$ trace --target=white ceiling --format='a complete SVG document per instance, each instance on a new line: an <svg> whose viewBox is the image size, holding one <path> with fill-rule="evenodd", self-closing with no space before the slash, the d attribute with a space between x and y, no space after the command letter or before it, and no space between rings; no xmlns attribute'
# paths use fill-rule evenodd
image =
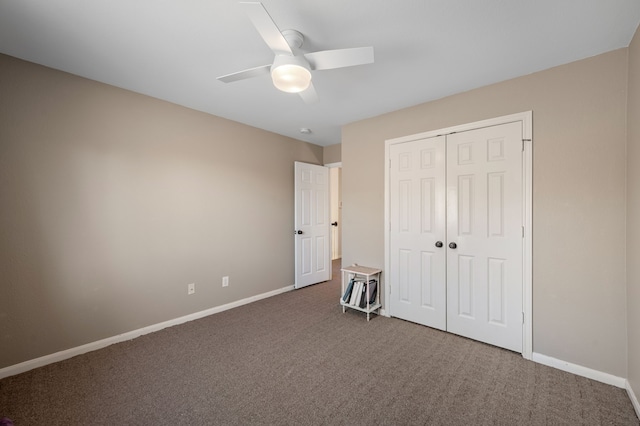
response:
<svg viewBox="0 0 640 426"><path fill-rule="evenodd" d="M640 20L640 0L262 0L279 29L297 29L306 36L303 52L353 47L374 46L375 64L313 73L313 80L320 102L306 105L298 95L283 93L274 88L268 75L228 84L217 81L215 77L272 62L273 55L236 0L0 0L0 49L2 53L151 96L322 146L341 143L341 125L628 46ZM303 127L313 130L308 136L298 132Z"/></svg>

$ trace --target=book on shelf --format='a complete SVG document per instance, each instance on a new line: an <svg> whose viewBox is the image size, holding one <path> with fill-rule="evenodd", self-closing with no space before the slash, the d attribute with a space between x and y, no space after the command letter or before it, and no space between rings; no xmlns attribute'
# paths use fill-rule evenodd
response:
<svg viewBox="0 0 640 426"><path fill-rule="evenodd" d="M357 305L361 308L365 308L367 305L367 290L369 286L365 283L363 283L363 287L361 291L360 300L359 304Z"/></svg>
<svg viewBox="0 0 640 426"><path fill-rule="evenodd" d="M356 300L355 306L362 308L362 302L367 300L366 299L366 282L362 282L362 285L360 286L358 294Z"/></svg>
<svg viewBox="0 0 640 426"><path fill-rule="evenodd" d="M355 287L354 292L354 297L352 305L357 306L359 306L362 294L362 289L364 285L364 281L358 281L357 283L357 287Z"/></svg>
<svg viewBox="0 0 640 426"><path fill-rule="evenodd" d="M366 289L366 282L362 280L362 284L360 289L356 306L360 307L362 300L363 300L367 297L365 295Z"/></svg>
<svg viewBox="0 0 640 426"><path fill-rule="evenodd" d="M353 277L349 282L346 289L344 294L342 297L342 302L345 303L349 303L352 293L355 281Z"/></svg>
<svg viewBox="0 0 640 426"><path fill-rule="evenodd" d="M377 294L377 279L373 279L369 281L369 304L371 305L375 303Z"/></svg>
<svg viewBox="0 0 640 426"><path fill-rule="evenodd" d="M355 304L355 300L357 296L359 287L360 287L361 283L360 281L355 281L353 289L351 295L349 303L349 305L353 305Z"/></svg>
<svg viewBox="0 0 640 426"><path fill-rule="evenodd" d="M364 281L352 278L347 285L344 293L341 298L341 302L346 305L355 306L361 308L365 308L369 305L373 305L376 301L378 288L378 282L376 279L372 279L367 283Z"/></svg>
<svg viewBox="0 0 640 426"><path fill-rule="evenodd" d="M362 290L362 294L360 304L359 303L360 308L364 308L368 305L373 305L376 299L377 287L377 280L373 279L369 280L368 284L365 284Z"/></svg>

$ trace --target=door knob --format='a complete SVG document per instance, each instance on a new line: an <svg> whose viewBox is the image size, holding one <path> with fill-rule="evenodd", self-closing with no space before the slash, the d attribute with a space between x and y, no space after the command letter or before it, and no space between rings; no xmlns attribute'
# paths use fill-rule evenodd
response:
<svg viewBox="0 0 640 426"><path fill-rule="evenodd" d="M295 231L294 230L294 234L303 234L303 231L299 230Z"/></svg>
<svg viewBox="0 0 640 426"><path fill-rule="evenodd" d="M458 248L457 247L457 244L455 242L451 242L449 245L449 248L454 249Z"/></svg>
<svg viewBox="0 0 640 426"><path fill-rule="evenodd" d="M337 221L330 224L333 226L336 227L338 226L338 222Z"/></svg>
<svg viewBox="0 0 640 426"><path fill-rule="evenodd" d="M435 244L435 246L439 248L443 247L443 243L441 241L437 241Z"/></svg>

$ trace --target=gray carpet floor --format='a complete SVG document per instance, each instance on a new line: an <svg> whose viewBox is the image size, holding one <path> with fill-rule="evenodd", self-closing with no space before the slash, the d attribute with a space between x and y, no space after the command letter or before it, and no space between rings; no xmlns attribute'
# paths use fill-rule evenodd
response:
<svg viewBox="0 0 640 426"><path fill-rule="evenodd" d="M7 416L18 425L345 425L639 425L626 391L528 361L518 354L397 319L374 316L368 324L364 314L351 310L343 314L338 302L341 284L334 280L287 293L134 339L8 378L0 381L0 417Z"/></svg>

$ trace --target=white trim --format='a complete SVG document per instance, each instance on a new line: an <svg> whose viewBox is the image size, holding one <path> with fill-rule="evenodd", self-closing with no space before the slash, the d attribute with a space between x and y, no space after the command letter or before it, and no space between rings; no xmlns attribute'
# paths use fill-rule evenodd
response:
<svg viewBox="0 0 640 426"><path fill-rule="evenodd" d="M524 204L524 216L523 220L525 229L523 257L523 308L524 315L522 356L526 359L532 359L533 349L533 327L532 314L533 310L532 283L532 185L533 182L532 165L533 136L532 132L532 111L524 112L436 130L387 140L385 142L385 159L384 166L385 170L384 187L384 231L385 239L384 243L385 271L390 271L390 254L389 249L390 217L389 182L390 146L396 144L448 134L515 122L522 122L523 138L527 140L524 146L523 164ZM385 282L385 298L382 310L391 317L392 313L389 308L390 288Z"/></svg>
<svg viewBox="0 0 640 426"><path fill-rule="evenodd" d="M527 112L518 113L460 125L425 132L387 140L384 142L388 145L407 142L439 136L457 132L461 132L510 123L515 122L523 122L523 133L526 139L531 139L532 133L532 111L525 111Z"/></svg>
<svg viewBox="0 0 640 426"><path fill-rule="evenodd" d="M524 149L523 158L523 184L524 188L523 199L523 211L524 215L523 220L524 230L523 253L523 311L524 315L523 332L523 343L522 354L525 359L532 359L533 351L533 273L532 265L533 251L532 221L533 207L533 146L532 123L532 110L521 114L522 117Z"/></svg>
<svg viewBox="0 0 640 426"><path fill-rule="evenodd" d="M336 162L332 163L328 163L323 166L330 169L337 168L342 168L342 162ZM333 233L331 229L330 234L331 258L334 255L333 250ZM332 194L330 193L329 210L330 208L329 216L331 216L331 211L332 207L331 202L331 198ZM331 275L331 277L333 273L332 268L332 263L331 261L329 266ZM332 259L332 261L337 259L342 257L342 250L340 246L340 256L335 259ZM339 207L338 205L339 210L342 209L342 204L339 200ZM331 174L329 180L329 186L331 189ZM340 195L338 198L341 199Z"/></svg>
<svg viewBox="0 0 640 426"><path fill-rule="evenodd" d="M620 388L625 388L627 380L624 378L616 376L603 372L579 365L571 363L548 356L534 352L532 359L534 362L558 369L564 371L594 380Z"/></svg>
<svg viewBox="0 0 640 426"><path fill-rule="evenodd" d="M627 391L629 397L635 410L637 416L640 418L640 404L631 386L630 382L627 379L625 382L625 387Z"/></svg>
<svg viewBox="0 0 640 426"><path fill-rule="evenodd" d="M342 166L342 162L336 162L332 163L329 163L324 165L324 167L333 168L341 168Z"/></svg>
<svg viewBox="0 0 640 426"><path fill-rule="evenodd" d="M384 312L384 316L391 317L391 310L385 307L390 306L390 286L388 282L387 275L389 275L390 267L390 234L391 230L390 205L390 186L389 182L390 178L390 161L391 163L390 148L391 142L387 139L385 142L384 177L384 220L383 224L384 240L384 274L380 284L384 285L383 289L384 293L384 300L382 300L382 306L379 312ZM379 287L378 291L382 294Z"/></svg>
<svg viewBox="0 0 640 426"><path fill-rule="evenodd" d="M137 337L164 329L165 328L195 320L273 296L293 290L295 286L289 286L275 290L198 312L142 328L118 335L48 355L27 361L11 366L0 369L0 379L15 375L40 367L71 358L75 356L103 348L113 344L131 340Z"/></svg>

